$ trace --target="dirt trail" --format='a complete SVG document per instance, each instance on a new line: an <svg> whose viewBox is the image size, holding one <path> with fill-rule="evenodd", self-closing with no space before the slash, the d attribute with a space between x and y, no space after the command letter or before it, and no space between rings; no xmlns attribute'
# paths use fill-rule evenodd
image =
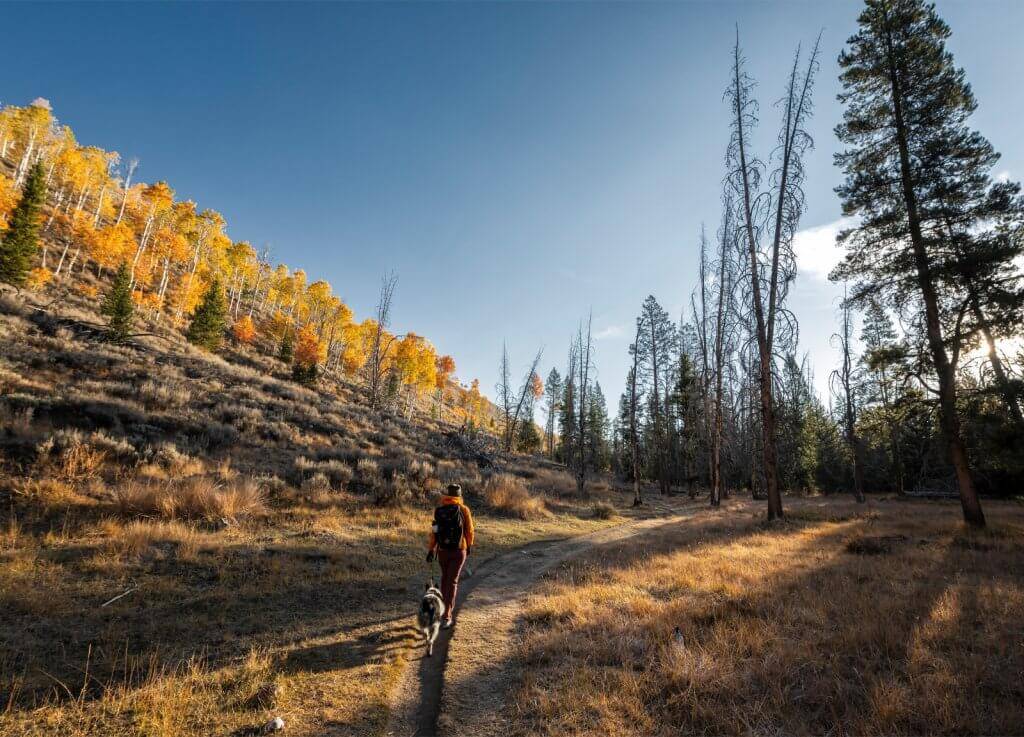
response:
<svg viewBox="0 0 1024 737"><path fill-rule="evenodd" d="M442 632L435 646L433 657L426 658L422 647L415 650L399 682L392 701L391 717L383 734L393 737L430 737L452 733L482 737L488 735L505 735L508 731L501 719L510 674L506 668L513 649L514 626L520 614L523 597L547 569L597 546L613 543L684 519L679 509L659 500L646 508L638 518L588 534L567 539L534 543L481 563L469 578L461 582L454 629Z"/></svg>

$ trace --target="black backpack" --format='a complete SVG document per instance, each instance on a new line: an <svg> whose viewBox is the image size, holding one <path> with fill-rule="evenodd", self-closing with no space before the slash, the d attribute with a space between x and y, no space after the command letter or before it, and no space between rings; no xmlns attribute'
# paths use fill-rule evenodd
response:
<svg viewBox="0 0 1024 737"><path fill-rule="evenodd" d="M463 522L461 508L458 504L446 504L435 508L434 517L435 536L438 546L444 550L456 550L460 549L463 536Z"/></svg>

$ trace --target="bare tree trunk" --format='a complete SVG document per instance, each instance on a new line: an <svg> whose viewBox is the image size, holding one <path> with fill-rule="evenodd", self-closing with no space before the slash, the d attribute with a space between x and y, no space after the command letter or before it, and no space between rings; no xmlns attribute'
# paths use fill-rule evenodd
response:
<svg viewBox="0 0 1024 737"><path fill-rule="evenodd" d="M858 503L865 503L864 484L863 457L862 445L856 431L857 415L851 346L852 336L852 328L851 305L844 292L844 299L842 305L842 333L835 335L839 340L842 353L842 363L840 369L832 374L832 380L838 382L843 394L844 410L844 434L853 460L854 480L854 496Z"/></svg>
<svg viewBox="0 0 1024 737"><path fill-rule="evenodd" d="M764 474L768 498L768 519L773 520L784 516L778 478L778 470L775 440L775 421L772 376L772 356L767 340L767 330L762 297L760 271L754 222L752 188L745 141L747 121L743 98L745 85L741 79L738 41L734 53L734 79L736 87L733 97L741 187L744 228L750 262L752 301L758 352L761 421L763 446Z"/></svg>
<svg viewBox="0 0 1024 737"><path fill-rule="evenodd" d="M131 178L138 164L138 159L131 159L129 162L128 169L124 186L124 192L121 205L117 217L115 221L115 225L120 224L123 218L127 200L129 195Z"/></svg>
<svg viewBox="0 0 1024 737"><path fill-rule="evenodd" d="M384 361L388 346L384 344L383 339L384 332L390 320L390 315L394 291L397 284L397 276L393 272L382 279L380 294L376 312L376 320L377 324L371 351L370 362L370 373L369 382L371 405L374 409L379 408L380 394L382 386Z"/></svg>
<svg viewBox="0 0 1024 737"><path fill-rule="evenodd" d="M730 288L727 278L728 274L727 240L730 236L731 227L727 224L720 244L719 259L718 297L716 309L714 349L714 374L715 380L712 452L711 506L719 507L723 493L722 470L723 416L723 385L726 309L726 298ZM727 223L732 222L727 214Z"/></svg>

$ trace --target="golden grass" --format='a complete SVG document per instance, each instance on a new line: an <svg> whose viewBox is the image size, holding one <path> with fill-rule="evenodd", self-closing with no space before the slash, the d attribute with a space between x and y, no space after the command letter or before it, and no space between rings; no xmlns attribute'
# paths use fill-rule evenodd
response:
<svg viewBox="0 0 1024 737"><path fill-rule="evenodd" d="M120 557L137 557L158 547L166 551L173 551L176 558L188 558L194 556L198 548L200 537L194 529L178 521L160 521L134 520L123 526L109 521L101 527L107 535L106 547L109 551Z"/></svg>
<svg viewBox="0 0 1024 737"><path fill-rule="evenodd" d="M524 520L538 519L550 515L543 500L532 495L521 480L511 475L501 474L489 478L485 484L482 493L482 497L490 509L502 514Z"/></svg>
<svg viewBox="0 0 1024 737"><path fill-rule="evenodd" d="M754 520L749 502L716 513L709 512L678 528L571 563L527 603L520 653L524 671L510 699L519 719L516 735L823 734L1020 734L1024 728L1024 662L1019 613L1024 610L1024 510L1017 504L989 504L990 532L963 530L952 505L871 502L869 513L846 502L794 503L790 521L772 526Z"/></svg>
<svg viewBox="0 0 1024 737"><path fill-rule="evenodd" d="M172 519L222 519L235 520L265 512L265 496L259 485L253 479L233 480L220 480L203 477L190 477L177 482L129 482L115 489L115 499L121 513L128 516L140 515ZM230 479L225 466L221 475Z"/></svg>
<svg viewBox="0 0 1024 737"><path fill-rule="evenodd" d="M10 616L0 619L0 734L135 737L234 735L281 714L289 734L317 736L334 732L362 737L377 735L387 716L391 687L397 682L406 654L416 641L410 618L416 602L407 594L411 581L418 590L425 567L422 557L432 508L424 499L408 506L377 507L366 497L335 491L313 494L285 486L264 513L240 525L216 530L195 522L176 505L173 520L157 514L125 520L112 506L96 502L96 520L64 526L64 515L54 518L55 530L43 530L25 509L24 519L7 518L0 557L0 608ZM585 506L531 520L495 515L471 500L479 530L476 556L483 559L533 541L591 531L610 523L594 518ZM280 684L280 698L274 708L255 708L248 700L257 680ZM244 653L258 650L268 665L251 679ZM176 486L165 480L136 481L137 488L163 490ZM99 605L135 585L138 590L103 609ZM88 662L89 687L81 691Z"/></svg>

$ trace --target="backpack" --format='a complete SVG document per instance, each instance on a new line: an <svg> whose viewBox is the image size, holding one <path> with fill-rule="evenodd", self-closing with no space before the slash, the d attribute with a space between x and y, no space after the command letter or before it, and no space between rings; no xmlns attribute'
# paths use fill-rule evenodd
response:
<svg viewBox="0 0 1024 737"><path fill-rule="evenodd" d="M460 549L463 536L463 521L461 507L456 504L445 504L435 508L434 521L435 535L438 546L444 550L456 550Z"/></svg>

